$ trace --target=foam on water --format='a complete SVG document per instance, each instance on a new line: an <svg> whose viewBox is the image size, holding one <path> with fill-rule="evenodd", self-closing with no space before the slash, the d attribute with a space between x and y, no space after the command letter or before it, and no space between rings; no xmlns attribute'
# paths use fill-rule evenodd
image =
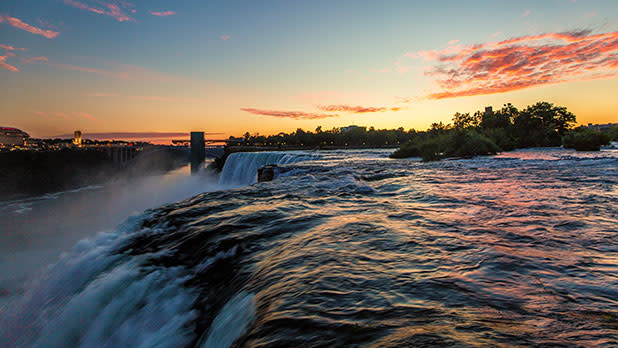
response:
<svg viewBox="0 0 618 348"><path fill-rule="evenodd" d="M228 348L242 335L255 316L255 303L253 294L245 292L240 292L227 302L220 312L215 318L206 337L207 337L201 346L203 348L209 348L213 347L222 348Z"/></svg>
<svg viewBox="0 0 618 348"><path fill-rule="evenodd" d="M102 233L92 240L83 240L70 252L62 256L59 262L49 268L42 278L34 284L18 302L3 310L0 337L0 346L67 347L176 347L188 344L193 338L191 323L196 313L190 309L197 295L191 289L184 286L188 273L180 267L164 268L148 266L147 260L158 255L132 255L116 253L117 249L137 233L148 234L158 232L148 229L136 231L136 227L147 215L131 219L113 232Z"/></svg>
<svg viewBox="0 0 618 348"><path fill-rule="evenodd" d="M257 182L257 170L266 165L276 164L283 165L313 159L317 157L315 154L311 154L300 152L240 152L230 154L226 160L225 164L220 176L220 184L227 185L238 185L242 186L251 184Z"/></svg>
<svg viewBox="0 0 618 348"><path fill-rule="evenodd" d="M385 159L385 153L321 152L317 161L299 162L317 157L306 153L259 153L230 155L217 190L133 216L123 226L80 242L26 291L23 299L0 313L0 347L185 347L354 346L365 347L440 346L615 346L616 342L616 247L617 152L582 154L554 149L516 152L497 156L429 163ZM223 188L254 182L257 167L270 163L293 163L275 183L263 183L232 191Z"/></svg>

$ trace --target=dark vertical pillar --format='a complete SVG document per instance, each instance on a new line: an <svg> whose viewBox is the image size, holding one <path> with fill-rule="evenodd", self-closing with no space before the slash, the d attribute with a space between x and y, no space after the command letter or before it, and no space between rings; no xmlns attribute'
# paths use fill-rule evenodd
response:
<svg viewBox="0 0 618 348"><path fill-rule="evenodd" d="M191 132L191 170L192 174L198 172L200 168L202 168L204 163L205 155L205 149L204 132Z"/></svg>

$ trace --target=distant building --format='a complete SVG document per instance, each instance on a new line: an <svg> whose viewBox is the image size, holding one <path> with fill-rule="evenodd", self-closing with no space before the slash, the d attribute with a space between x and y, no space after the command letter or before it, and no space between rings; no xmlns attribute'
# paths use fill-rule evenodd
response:
<svg viewBox="0 0 618 348"><path fill-rule="evenodd" d="M82 134L80 130L76 130L74 133L74 135L73 144L76 146L81 146L82 144Z"/></svg>
<svg viewBox="0 0 618 348"><path fill-rule="evenodd" d="M31 137L27 133L15 128L7 127L0 127L0 145L13 145L11 146L19 145L23 146L26 142L29 137Z"/></svg>
<svg viewBox="0 0 618 348"><path fill-rule="evenodd" d="M613 127L618 127L618 123L597 124L588 123L588 128L594 129L598 131L604 131L609 129Z"/></svg>
<svg viewBox="0 0 618 348"><path fill-rule="evenodd" d="M341 133L346 133L352 130L359 129L367 130L366 129L366 127L360 127L355 125L351 125L346 127L341 127L340 129Z"/></svg>

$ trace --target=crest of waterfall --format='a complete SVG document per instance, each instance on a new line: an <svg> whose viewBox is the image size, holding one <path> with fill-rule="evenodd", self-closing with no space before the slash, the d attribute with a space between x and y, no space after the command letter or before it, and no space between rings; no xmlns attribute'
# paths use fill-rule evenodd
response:
<svg viewBox="0 0 618 348"><path fill-rule="evenodd" d="M226 185L248 185L257 182L257 170L263 166L276 164L280 165L294 163L307 160L315 159L317 155L301 152L239 152L230 154L226 160L225 164L220 176L219 183Z"/></svg>

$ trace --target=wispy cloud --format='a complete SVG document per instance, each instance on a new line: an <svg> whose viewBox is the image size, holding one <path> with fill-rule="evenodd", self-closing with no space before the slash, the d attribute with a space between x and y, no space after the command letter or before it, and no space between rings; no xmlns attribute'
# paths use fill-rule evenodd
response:
<svg viewBox="0 0 618 348"><path fill-rule="evenodd" d="M70 64L66 64L49 62L45 61L46 64L50 66L66 70L82 72L91 73L111 77L125 80L129 79L129 73L121 71L113 71L95 68L79 66Z"/></svg>
<svg viewBox="0 0 618 348"><path fill-rule="evenodd" d="M91 120L98 120L94 116L88 113L82 112L75 112L72 114L78 117L85 118Z"/></svg>
<svg viewBox="0 0 618 348"><path fill-rule="evenodd" d="M146 96L134 95L124 96L119 94L113 93L98 93L94 93L86 94L86 96L93 97L123 97L140 100L147 101L177 102L194 103L200 102L204 102L204 99L195 98L179 97L157 96Z"/></svg>
<svg viewBox="0 0 618 348"><path fill-rule="evenodd" d="M309 113L298 111L286 111L270 110L266 110L250 108L241 108L240 110L250 113L258 115L277 117L281 118L304 119L320 119L332 117L337 117L340 115L334 114L323 114Z"/></svg>
<svg viewBox="0 0 618 348"><path fill-rule="evenodd" d="M103 68L60 63L53 62L46 57L34 57L36 58L22 59L23 63L39 63L60 69L95 74L112 78L124 80L139 80L148 81L171 82L186 81L187 79L180 76L176 76L148 69L143 67L112 62L98 62Z"/></svg>
<svg viewBox="0 0 618 348"><path fill-rule="evenodd" d="M158 16L158 17L162 17L171 16L176 14L176 12L172 11L150 11L151 15Z"/></svg>
<svg viewBox="0 0 618 348"><path fill-rule="evenodd" d="M229 35L222 35L220 38L225 41L231 38L231 36Z"/></svg>
<svg viewBox="0 0 618 348"><path fill-rule="evenodd" d="M8 51L28 51L24 48L18 48L11 45L6 45L0 44L0 48L2 48Z"/></svg>
<svg viewBox="0 0 618 348"><path fill-rule="evenodd" d="M109 16L120 22L129 21L135 21L129 13L136 13L135 6L131 3L120 0L82 0L82 2L71 0L64 0L64 3L70 6L86 11L98 14Z"/></svg>
<svg viewBox="0 0 618 348"><path fill-rule="evenodd" d="M522 17L526 17L530 15L531 13L532 12L528 9L527 11L526 9L522 15Z"/></svg>
<svg viewBox="0 0 618 348"><path fill-rule="evenodd" d="M96 93L92 93L86 94L86 96L91 97L115 97L119 96L119 94L113 93L106 93L94 92Z"/></svg>
<svg viewBox="0 0 618 348"><path fill-rule="evenodd" d="M19 72L19 70L18 68L7 63L6 64L6 60L10 55L6 54L8 55L2 56L0 56L0 68L15 72Z"/></svg>
<svg viewBox="0 0 618 348"><path fill-rule="evenodd" d="M86 133L82 134L83 138L98 140L125 139L125 140L156 139L168 138L189 139L189 133L185 132L102 132L100 133ZM72 138L74 134L63 134L55 136L57 138ZM222 135L225 133L205 133L205 135Z"/></svg>
<svg viewBox="0 0 618 348"><path fill-rule="evenodd" d="M75 117L88 119L91 120L96 120L98 119L91 114L83 112L74 112L70 113L62 112L53 112L49 113L38 110L30 110L30 112L36 115L43 117L47 117L52 116L59 117L64 119L75 118ZM72 115L73 117L70 116Z"/></svg>
<svg viewBox="0 0 618 348"><path fill-rule="evenodd" d="M21 62L29 64L37 62L48 62L49 60L47 57L43 56L38 56L38 57L20 58Z"/></svg>
<svg viewBox="0 0 618 348"><path fill-rule="evenodd" d="M511 38L505 41L466 46L458 45L438 51L419 52L410 56L420 57L428 61L433 62L434 66L425 74L435 78L442 91L432 93L427 97L435 99L500 93L548 84L577 80L614 77L618 76L618 32L593 34L589 31L575 31L573 32L551 33Z"/></svg>
<svg viewBox="0 0 618 348"><path fill-rule="evenodd" d="M47 114L41 111L35 110L31 110L32 113L37 115L40 116L44 117L48 116Z"/></svg>
<svg viewBox="0 0 618 348"><path fill-rule="evenodd" d="M66 119L70 118L69 117L66 113L62 112L54 112L53 115Z"/></svg>
<svg viewBox="0 0 618 348"><path fill-rule="evenodd" d="M59 32L57 32L50 30L46 30L35 27L24 22L17 18L6 15L0 15L0 23L5 22L12 26L31 33L43 36L49 39L52 39L58 36Z"/></svg>
<svg viewBox="0 0 618 348"><path fill-rule="evenodd" d="M129 96L130 98L148 101L155 101L176 102L192 102L190 103L198 102L202 102L205 100L196 98L174 97L156 96Z"/></svg>
<svg viewBox="0 0 618 348"><path fill-rule="evenodd" d="M588 19L591 18L596 17L598 13L595 11L591 11L593 12L589 12L584 14L584 18Z"/></svg>
<svg viewBox="0 0 618 348"><path fill-rule="evenodd" d="M399 111L401 108L394 107L390 108L386 107L365 107L361 106L339 105L319 105L318 109L329 112L344 112L361 114L364 113L371 113L391 111Z"/></svg>

